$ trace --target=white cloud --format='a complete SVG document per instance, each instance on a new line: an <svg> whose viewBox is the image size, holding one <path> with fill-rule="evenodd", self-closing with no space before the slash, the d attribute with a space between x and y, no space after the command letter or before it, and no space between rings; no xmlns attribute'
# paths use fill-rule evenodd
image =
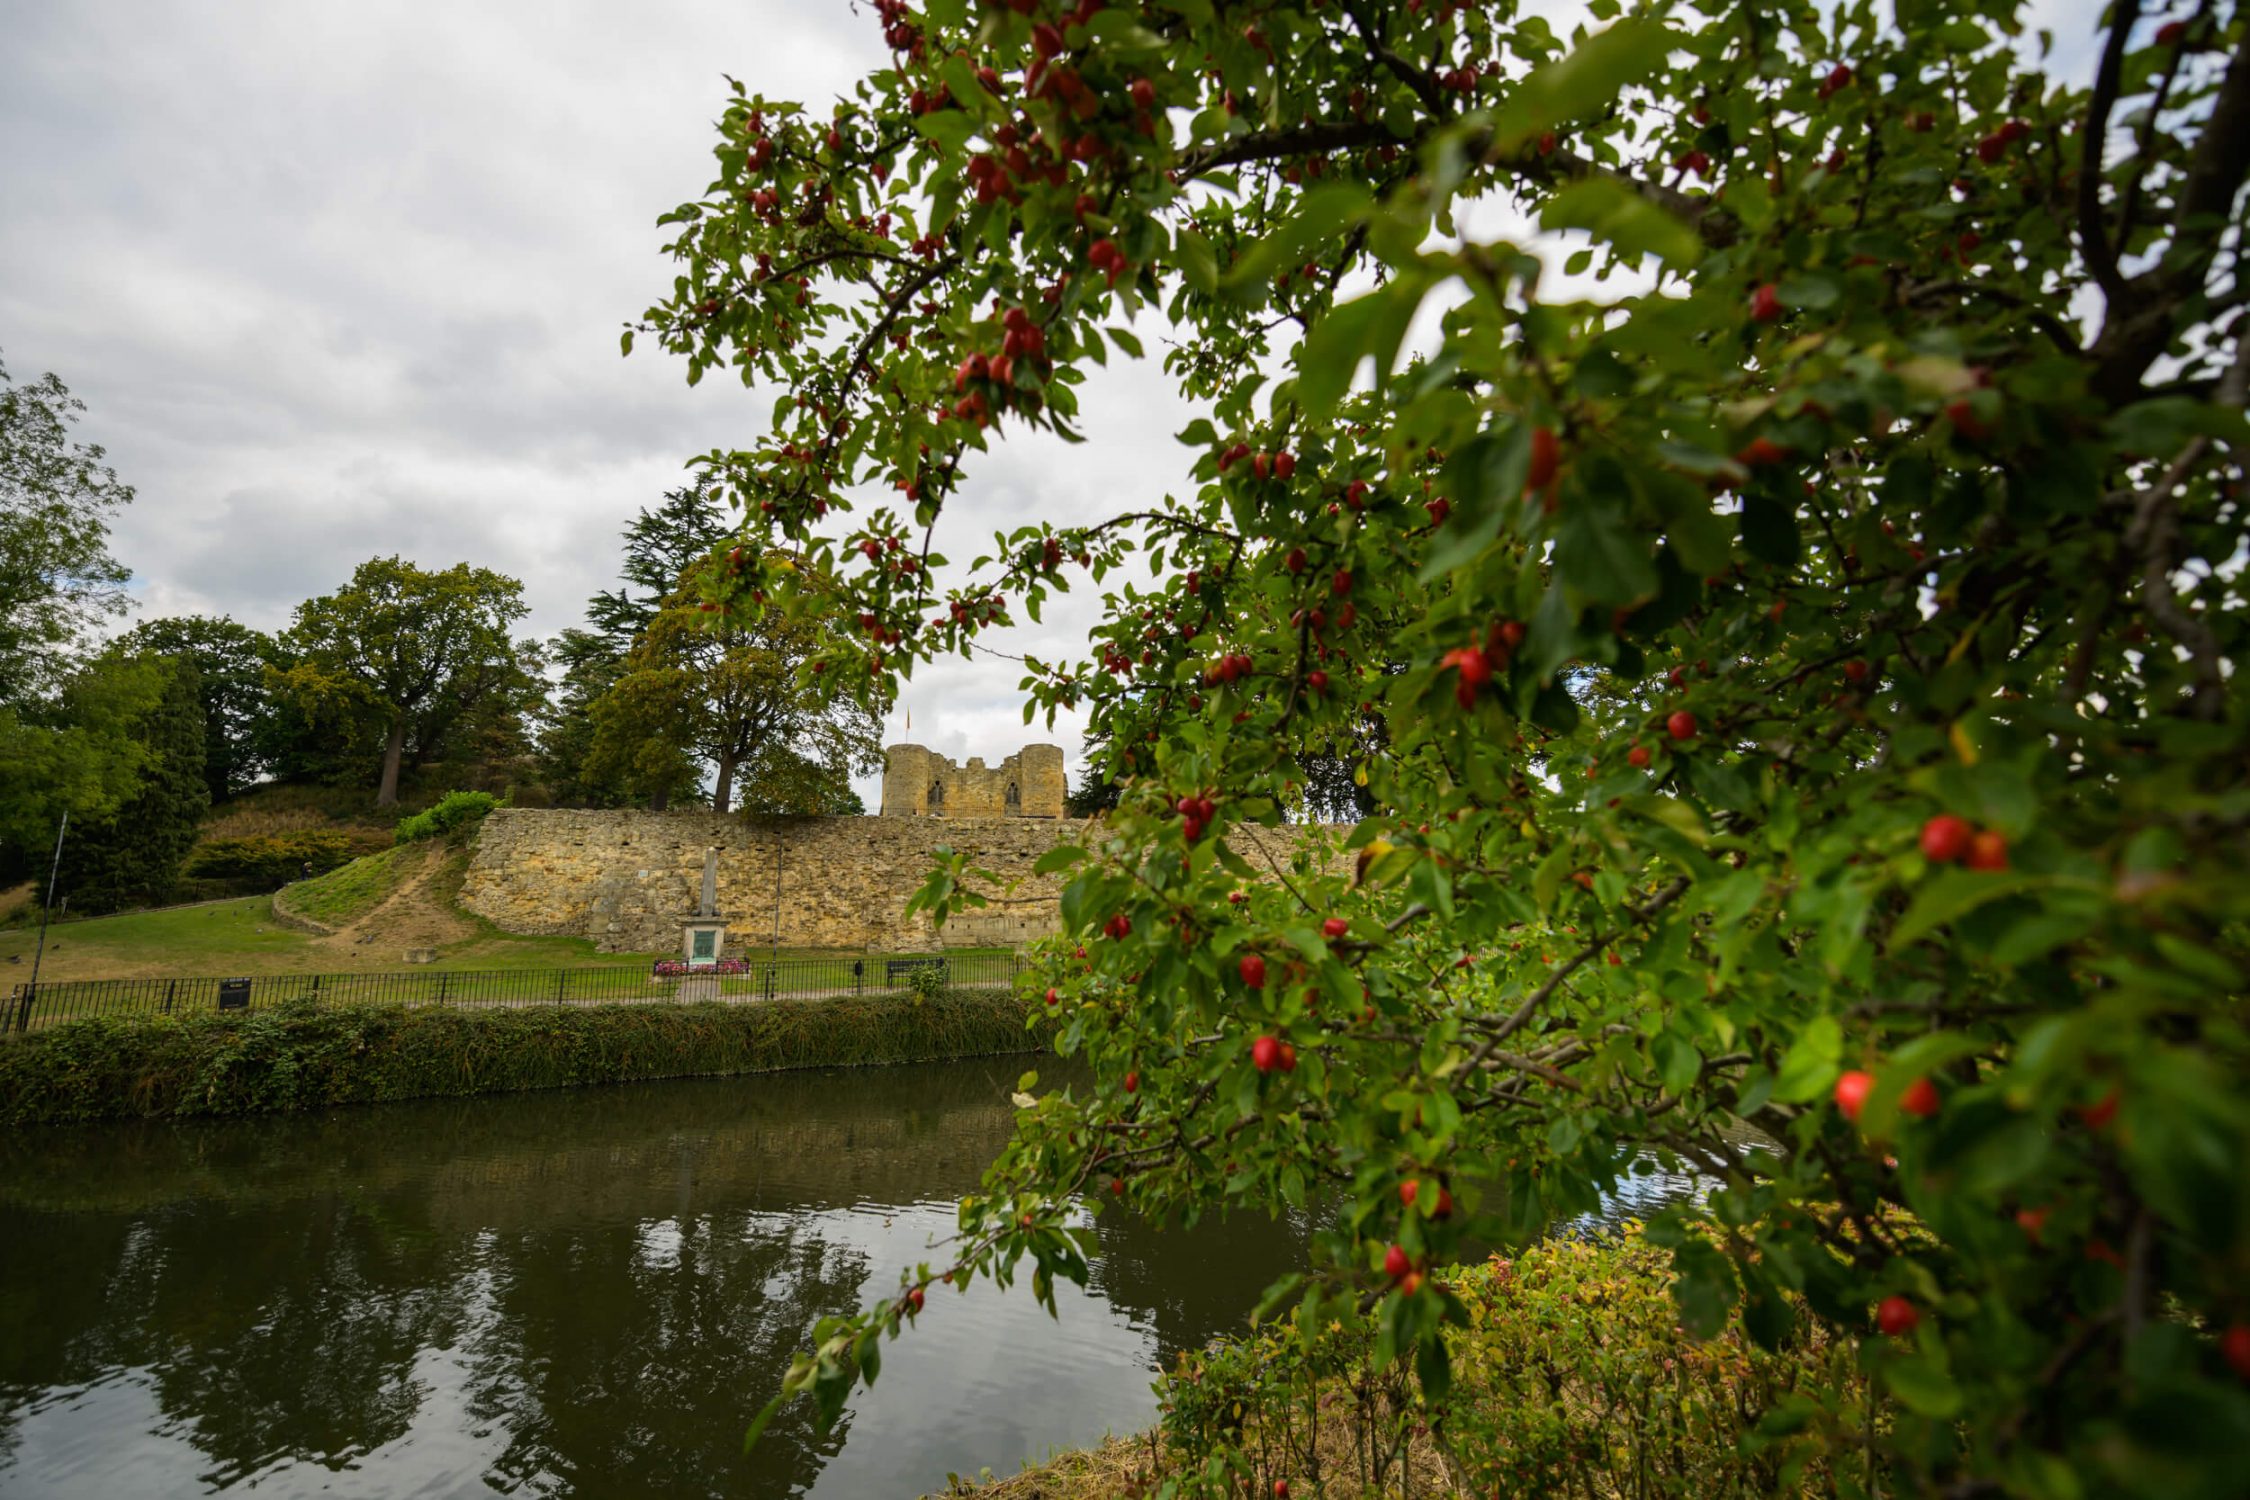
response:
<svg viewBox="0 0 2250 1500"><path fill-rule="evenodd" d="M115 550L135 571L143 616L205 609L276 627L296 601L338 585L362 557L395 551L432 566L467 559L523 578L538 632L559 630L610 577L618 527L677 480L690 454L749 442L763 426L767 399L720 378L690 390L678 365L654 349L621 361L617 332L670 284L655 216L704 188L725 71L818 105L886 61L871 12L831 3L317 6L274 0L187 7L104 0L0 0L0 204L0 349L19 378L53 368L92 407L86 428L141 496L119 525ZM1090 372L1083 446L1013 435L970 479L975 518L949 521L940 548L965 562L999 526L1088 518L1184 486L1189 453L1169 440L1187 416L1152 362ZM996 758L1046 730L1022 726L1017 663L985 656L927 667L905 692L917 740L951 755ZM1084 593L987 642L1001 652L1078 656L1095 611ZM2056 72L2085 76L2098 8L2087 0L2042 0L2031 13L2057 32ZM1538 5L1566 33L1582 6ZM1478 212L1478 233L1529 230ZM1078 724L1053 731L1076 763Z"/></svg>

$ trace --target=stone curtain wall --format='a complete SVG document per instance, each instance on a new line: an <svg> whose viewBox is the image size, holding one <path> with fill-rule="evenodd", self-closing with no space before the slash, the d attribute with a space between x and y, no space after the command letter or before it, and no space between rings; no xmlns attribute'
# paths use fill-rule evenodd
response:
<svg viewBox="0 0 2250 1500"><path fill-rule="evenodd" d="M463 907L508 932L588 937L604 951L677 953L683 920L697 909L705 849L718 845L717 907L727 920L730 954L776 940L776 842L780 867L778 943L785 948L921 949L939 942L926 917L905 918L906 902L927 876L935 847L948 844L1000 878L987 907L953 917L942 934L948 946L1014 945L1050 934L1058 928L1061 875L1033 876L1034 862L1057 843L1082 837L1094 825L1081 820L843 817L754 822L712 814L498 808L484 820L460 898ZM1234 846L1256 866L1287 859L1298 831L1261 828L1233 835Z"/></svg>
<svg viewBox="0 0 2250 1500"><path fill-rule="evenodd" d="M1063 752L1058 746L1034 744L1004 759L997 768L987 768L979 757L962 767L920 745L902 744L887 748L881 807L884 816L936 816L955 820L1012 817L1055 820L1064 818L1066 789Z"/></svg>

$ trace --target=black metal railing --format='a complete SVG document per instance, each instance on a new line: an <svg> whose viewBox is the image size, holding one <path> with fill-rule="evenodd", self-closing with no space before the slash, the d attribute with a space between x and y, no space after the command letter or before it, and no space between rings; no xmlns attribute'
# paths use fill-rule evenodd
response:
<svg viewBox="0 0 2250 1500"><path fill-rule="evenodd" d="M1012 986L1021 964L1014 952L969 952L919 955L846 955L730 961L723 969L665 973L630 967L464 971L424 969L403 972L57 981L15 985L0 1016L0 1030L24 1032L69 1020L98 1016L147 1016L264 1009L287 1002L508 1007L565 1004L648 1003L833 997L909 991L918 987L985 988Z"/></svg>

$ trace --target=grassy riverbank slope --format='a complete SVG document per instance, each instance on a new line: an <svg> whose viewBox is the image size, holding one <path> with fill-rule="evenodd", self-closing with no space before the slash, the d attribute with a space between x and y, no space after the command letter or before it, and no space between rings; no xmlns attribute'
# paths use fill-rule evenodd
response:
<svg viewBox="0 0 2250 1500"><path fill-rule="evenodd" d="M343 1105L678 1077L937 1060L1042 1050L1042 1033L1027 1029L1027 1003L1002 989L936 995L721 1003L465 1009L288 1005L243 1016L80 1020L0 1042L0 1126L17 1127L126 1117L145 1118L286 1113Z"/></svg>

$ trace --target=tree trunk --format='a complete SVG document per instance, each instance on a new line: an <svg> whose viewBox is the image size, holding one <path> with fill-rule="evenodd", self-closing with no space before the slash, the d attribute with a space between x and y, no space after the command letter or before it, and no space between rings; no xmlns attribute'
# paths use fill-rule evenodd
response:
<svg viewBox="0 0 2250 1500"><path fill-rule="evenodd" d="M398 787L401 761L406 732L406 723L403 716L394 718L388 733L376 806L380 808L394 807L398 801Z"/></svg>
<svg viewBox="0 0 2250 1500"><path fill-rule="evenodd" d="M730 810L732 783L736 767L735 759L731 754L721 756L718 760L713 799L713 810L719 814L725 814Z"/></svg>
<svg viewBox="0 0 2250 1500"><path fill-rule="evenodd" d="M671 794L670 785L666 783L658 786L652 793L649 800L649 810L653 812L662 812L668 810Z"/></svg>

